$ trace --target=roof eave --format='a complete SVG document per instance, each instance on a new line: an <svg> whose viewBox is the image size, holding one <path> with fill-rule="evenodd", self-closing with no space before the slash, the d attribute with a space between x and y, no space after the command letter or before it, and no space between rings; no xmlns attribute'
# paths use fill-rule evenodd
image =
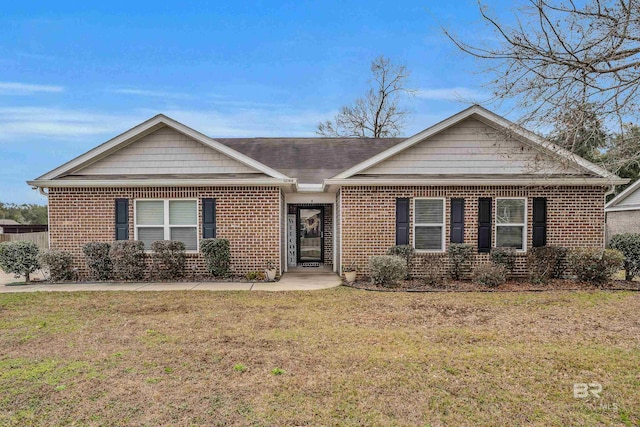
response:
<svg viewBox="0 0 640 427"><path fill-rule="evenodd" d="M185 187L208 186L266 186L295 187L297 183L295 179L289 178L282 179L278 178L252 178L237 180L239 179L181 179L85 179L51 180L39 179L26 182L27 184L35 188L94 188L117 187Z"/></svg>
<svg viewBox="0 0 640 427"><path fill-rule="evenodd" d="M410 178L406 179L402 178L355 178L340 179L332 178L324 181L324 187L328 189L331 186L380 186L391 185L452 186L519 185L554 186L561 185L578 186L582 185L595 186L603 186L620 185L628 182L628 179L617 178L613 179L596 177L592 178L547 178L543 177L537 178L493 178L489 179L469 178L444 178L440 177L436 178Z"/></svg>

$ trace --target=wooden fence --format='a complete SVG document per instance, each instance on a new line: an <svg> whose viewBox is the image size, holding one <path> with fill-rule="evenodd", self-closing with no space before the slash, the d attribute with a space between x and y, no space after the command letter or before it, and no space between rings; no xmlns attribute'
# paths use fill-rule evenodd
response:
<svg viewBox="0 0 640 427"><path fill-rule="evenodd" d="M5 234L0 234L0 242L25 241L30 241L36 243L41 250L49 249L49 241L48 232L36 232L34 233Z"/></svg>

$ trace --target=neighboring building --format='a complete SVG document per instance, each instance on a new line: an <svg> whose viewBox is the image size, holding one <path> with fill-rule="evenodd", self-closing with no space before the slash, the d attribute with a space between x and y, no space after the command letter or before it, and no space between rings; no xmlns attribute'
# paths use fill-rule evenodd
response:
<svg viewBox="0 0 640 427"><path fill-rule="evenodd" d="M526 251L533 246L549 245L603 247L605 194L612 186L628 182L560 148L481 107L475 105L411 137L388 139L268 138L213 139L160 114L29 183L49 193L50 247L72 252L82 275L85 269L81 249L85 242L135 238L149 244L155 240L170 239L183 240L189 250L188 261L191 268L204 272L204 262L198 254L199 239L214 237L230 239L233 269L238 273L264 269L268 261L275 261L281 272L297 266L331 265L335 272L353 263L361 273L366 273L368 257L384 253L394 244L412 244L420 254L443 255L450 242L472 243L485 260L494 246L515 246L519 251L518 267L522 271Z"/></svg>
<svg viewBox="0 0 640 427"><path fill-rule="evenodd" d="M4 234L4 227L9 226L21 225L17 221L9 219L0 219L0 234Z"/></svg>
<svg viewBox="0 0 640 427"><path fill-rule="evenodd" d="M628 187L605 205L606 221L606 226L607 242L614 234L631 233L640 233L640 179Z"/></svg>

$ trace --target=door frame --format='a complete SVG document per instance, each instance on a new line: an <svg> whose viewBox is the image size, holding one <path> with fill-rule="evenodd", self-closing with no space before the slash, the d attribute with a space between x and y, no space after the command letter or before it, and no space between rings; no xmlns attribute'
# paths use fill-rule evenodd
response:
<svg viewBox="0 0 640 427"><path fill-rule="evenodd" d="M296 260L297 264L305 263L309 262L318 262L324 265L324 222L324 218L325 210L324 206L318 205L310 205L306 206L296 206ZM315 209L320 210L320 257L319 261L301 260L300 233L300 209Z"/></svg>

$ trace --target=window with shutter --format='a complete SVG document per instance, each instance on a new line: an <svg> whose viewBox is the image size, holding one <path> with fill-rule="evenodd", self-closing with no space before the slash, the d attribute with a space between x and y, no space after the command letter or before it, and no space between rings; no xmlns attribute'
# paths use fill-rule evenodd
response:
<svg viewBox="0 0 640 427"><path fill-rule="evenodd" d="M414 198L414 249L422 251L443 252L445 245L444 241L445 219L445 200L441 198Z"/></svg>
<svg viewBox="0 0 640 427"><path fill-rule="evenodd" d="M135 239L144 242L145 249L149 250L153 241L164 240L174 240L183 242L187 251L198 251L198 229L197 200L135 200Z"/></svg>
<svg viewBox="0 0 640 427"><path fill-rule="evenodd" d="M498 198L496 201L496 212L495 216L496 224L496 247L512 247L524 251L526 248L526 198Z"/></svg>

